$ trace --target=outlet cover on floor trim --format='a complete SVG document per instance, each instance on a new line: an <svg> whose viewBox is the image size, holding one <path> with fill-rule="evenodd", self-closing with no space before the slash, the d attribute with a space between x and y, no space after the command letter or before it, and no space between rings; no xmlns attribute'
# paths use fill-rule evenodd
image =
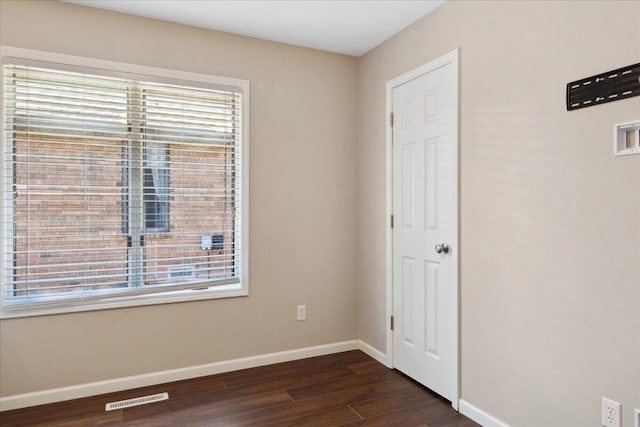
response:
<svg viewBox="0 0 640 427"><path fill-rule="evenodd" d="M621 427L621 404L610 399L603 397L601 399L602 410L601 411L601 422L602 426L607 427Z"/></svg>

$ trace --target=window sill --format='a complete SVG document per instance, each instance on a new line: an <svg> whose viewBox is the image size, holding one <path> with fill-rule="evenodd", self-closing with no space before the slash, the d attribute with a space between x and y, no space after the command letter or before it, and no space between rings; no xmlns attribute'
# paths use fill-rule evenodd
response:
<svg viewBox="0 0 640 427"><path fill-rule="evenodd" d="M36 307L9 309L4 308L0 313L0 319L5 319L63 314L81 312L154 305L195 301L248 296L248 289L239 284L217 286L205 289L185 290L174 291L158 294L141 295L118 298L114 298L109 301L100 301L78 304L80 303L70 303L67 305L40 307Z"/></svg>

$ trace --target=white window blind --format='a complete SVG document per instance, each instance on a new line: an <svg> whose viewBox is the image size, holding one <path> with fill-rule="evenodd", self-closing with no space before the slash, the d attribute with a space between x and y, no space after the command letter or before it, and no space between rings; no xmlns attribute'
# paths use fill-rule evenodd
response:
<svg viewBox="0 0 640 427"><path fill-rule="evenodd" d="M2 224L2 300L4 309L101 301L147 294L237 284L241 281L242 247L242 91L232 87L213 88L133 75L109 73L7 59L3 65Z"/></svg>

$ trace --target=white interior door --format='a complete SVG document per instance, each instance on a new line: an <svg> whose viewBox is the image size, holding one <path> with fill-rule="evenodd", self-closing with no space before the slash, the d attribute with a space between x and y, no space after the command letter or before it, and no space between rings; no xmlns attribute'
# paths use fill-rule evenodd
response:
<svg viewBox="0 0 640 427"><path fill-rule="evenodd" d="M421 74L414 72L403 82L397 82L391 89L393 121L392 130L392 211L395 220L392 232L393 343L393 365L398 369L449 400L457 408L458 364L457 197L457 51L452 60L440 58L420 68Z"/></svg>

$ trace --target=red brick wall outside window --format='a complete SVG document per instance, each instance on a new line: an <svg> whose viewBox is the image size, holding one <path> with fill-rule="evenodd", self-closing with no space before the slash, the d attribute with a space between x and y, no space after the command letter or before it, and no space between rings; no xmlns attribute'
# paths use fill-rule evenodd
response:
<svg viewBox="0 0 640 427"><path fill-rule="evenodd" d="M29 286L29 296L73 292L76 286L86 289L127 287L127 227L123 225L127 196L125 163L123 157L126 141L104 139L105 135L96 134L76 137L42 133L34 129L16 128L14 149L14 251L14 276L16 295ZM192 147L185 145L168 143L169 182L169 230L165 232L146 232L144 238L144 285L179 283L185 280L204 280L221 272L232 276L234 265L231 257L221 255L234 252L232 229L235 215L233 181L234 148L217 145ZM200 236L224 233L224 250L203 251L200 246ZM182 269L194 277L171 276L172 269ZM47 279L34 289L33 280ZM87 154L93 159L88 166L84 159ZM97 190L85 194L87 188Z"/></svg>

